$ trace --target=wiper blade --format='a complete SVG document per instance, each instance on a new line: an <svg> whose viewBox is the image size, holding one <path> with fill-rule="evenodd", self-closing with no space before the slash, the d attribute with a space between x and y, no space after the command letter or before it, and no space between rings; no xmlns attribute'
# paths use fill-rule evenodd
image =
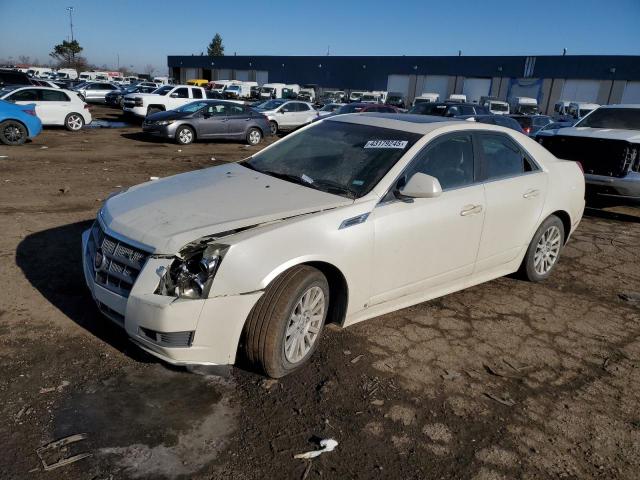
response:
<svg viewBox="0 0 640 480"><path fill-rule="evenodd" d="M317 179L313 181L316 186L323 185L327 187L327 191L340 192L354 199L358 196L356 191L346 186L336 182L330 180L324 179Z"/></svg>
<svg viewBox="0 0 640 480"><path fill-rule="evenodd" d="M306 181L302 178L295 175L277 172L271 171L262 171L260 172L270 176L302 185L306 186L313 187L313 184Z"/></svg>

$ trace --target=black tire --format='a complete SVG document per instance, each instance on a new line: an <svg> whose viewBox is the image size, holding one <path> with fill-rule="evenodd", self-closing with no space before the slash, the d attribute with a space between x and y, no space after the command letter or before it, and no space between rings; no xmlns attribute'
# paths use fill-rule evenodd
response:
<svg viewBox="0 0 640 480"><path fill-rule="evenodd" d="M184 125L177 128L175 135L175 139L177 143L182 145L186 145L190 144L194 142L196 138L195 131L189 126Z"/></svg>
<svg viewBox="0 0 640 480"><path fill-rule="evenodd" d="M64 125L67 130L72 131L79 131L84 127L85 123L84 118L78 113L73 112L68 114L65 120Z"/></svg>
<svg viewBox="0 0 640 480"><path fill-rule="evenodd" d="M557 264L564 244L565 236L564 226L561 220L556 215L551 215L541 224L534 235L528 248L518 273L521 277L532 282L539 282L547 279L550 275ZM549 241L541 243L546 244L546 248L541 248L540 245L542 237L549 232L555 232L549 236ZM548 247L552 244L557 245L557 254L552 255L553 249ZM537 259L541 260L536 264ZM539 266L542 261L542 268ZM550 261L550 266L546 267ZM535 257L538 252L538 258Z"/></svg>
<svg viewBox="0 0 640 480"><path fill-rule="evenodd" d="M274 121L270 121L269 123L270 127L271 135L275 136L278 132L278 124Z"/></svg>
<svg viewBox="0 0 640 480"><path fill-rule="evenodd" d="M280 378L296 370L305 364L315 351L320 341L329 305L329 287L325 276L318 270L310 266L300 265L290 269L280 275L269 285L264 294L255 305L249 315L245 324L242 337L243 348L247 361L256 369L273 378ZM286 332L292 314L304 294L318 286L324 294L324 311L317 335L309 350L300 360L293 363L288 359L285 352Z"/></svg>
<svg viewBox="0 0 640 480"><path fill-rule="evenodd" d="M246 136L246 142L250 145L255 146L253 145L258 145L262 140L262 132L257 128L250 128Z"/></svg>
<svg viewBox="0 0 640 480"><path fill-rule="evenodd" d="M18 121L8 120L0 123L0 142L6 145L15 146L24 144L27 139L28 135L26 127Z"/></svg>
<svg viewBox="0 0 640 480"><path fill-rule="evenodd" d="M145 116L149 116L155 113L157 113L163 111L163 110L157 107L149 106L147 111L147 115Z"/></svg>

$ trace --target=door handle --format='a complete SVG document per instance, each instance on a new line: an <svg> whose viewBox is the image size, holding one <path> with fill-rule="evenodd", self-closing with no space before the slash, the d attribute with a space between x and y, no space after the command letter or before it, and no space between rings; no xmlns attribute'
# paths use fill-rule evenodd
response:
<svg viewBox="0 0 640 480"><path fill-rule="evenodd" d="M463 208L460 212L461 217L462 216L466 216L481 213L483 208L482 205L467 205L463 207Z"/></svg>
<svg viewBox="0 0 640 480"><path fill-rule="evenodd" d="M523 194L523 198L525 198L525 199L537 197L540 193L540 191L536 189L533 189L528 191Z"/></svg>

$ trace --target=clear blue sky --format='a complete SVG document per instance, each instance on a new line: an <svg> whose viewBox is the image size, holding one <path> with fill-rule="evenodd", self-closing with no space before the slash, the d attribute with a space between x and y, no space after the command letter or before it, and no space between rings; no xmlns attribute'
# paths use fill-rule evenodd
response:
<svg viewBox="0 0 640 480"><path fill-rule="evenodd" d="M640 54L640 0L427 0L385 1L339 0L309 1L244 0L238 1L184 0L0 0L0 60L16 59L21 54L47 63L52 46L70 36L66 6L74 5L74 35L84 48L83 55L94 64L116 66L118 53L121 66L132 66L140 72L145 64L153 64L159 72L166 72L166 55L197 54L204 50L216 31L222 35L227 54L250 55L324 55L329 44L331 55L455 55L460 48L464 55L490 55L559 54L565 46L570 54Z"/></svg>

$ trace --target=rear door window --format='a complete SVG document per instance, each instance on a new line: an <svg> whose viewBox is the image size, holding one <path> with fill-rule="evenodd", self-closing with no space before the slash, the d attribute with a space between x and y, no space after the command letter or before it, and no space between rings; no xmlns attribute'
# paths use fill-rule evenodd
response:
<svg viewBox="0 0 640 480"><path fill-rule="evenodd" d="M193 88L191 89L192 93L192 98L196 99L200 99L203 98L201 90L197 88Z"/></svg>
<svg viewBox="0 0 640 480"><path fill-rule="evenodd" d="M70 101L69 97L65 93L60 91L48 90L41 90L40 92L42 101L49 101L66 102Z"/></svg>
<svg viewBox="0 0 640 480"><path fill-rule="evenodd" d="M479 134L479 144L483 160L482 165L483 179L488 180L492 180L511 177L538 170L537 165L531 161L519 146L512 140L505 135L497 134Z"/></svg>
<svg viewBox="0 0 640 480"><path fill-rule="evenodd" d="M37 90L33 89L24 89L26 90L21 90L13 94L9 98L9 100L14 101L37 101L39 96Z"/></svg>

